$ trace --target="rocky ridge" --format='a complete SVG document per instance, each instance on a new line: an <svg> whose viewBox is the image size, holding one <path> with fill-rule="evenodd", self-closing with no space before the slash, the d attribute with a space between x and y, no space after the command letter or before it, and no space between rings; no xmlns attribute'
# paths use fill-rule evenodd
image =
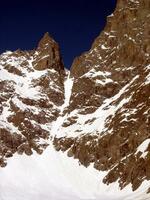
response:
<svg viewBox="0 0 150 200"><path fill-rule="evenodd" d="M24 152L29 155L31 155L33 150L37 151L40 155L46 147L48 138L50 137L49 129L44 125L53 121L59 116L60 108L64 101L64 86L65 72L58 45L50 36L47 32L39 43L37 49L30 51L24 51L18 50L14 52L9 52L3 53L0 57L0 158L0 164L2 167L6 165L5 159L12 156L17 151L20 155Z"/></svg>

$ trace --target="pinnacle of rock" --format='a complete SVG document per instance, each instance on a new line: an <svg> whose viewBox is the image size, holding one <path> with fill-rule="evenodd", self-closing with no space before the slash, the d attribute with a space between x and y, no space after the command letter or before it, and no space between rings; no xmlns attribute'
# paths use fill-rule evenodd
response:
<svg viewBox="0 0 150 200"><path fill-rule="evenodd" d="M59 72L64 70L64 66L62 60L58 43L50 36L48 32L46 32L40 41L39 40L38 46L36 50L38 51L38 56L39 58L35 64L35 69L42 70L48 68L52 68Z"/></svg>
<svg viewBox="0 0 150 200"><path fill-rule="evenodd" d="M40 48L41 49L45 49L46 47L46 49L53 46L58 46L58 45L55 41L49 34L47 31L39 42L38 45L38 50Z"/></svg>

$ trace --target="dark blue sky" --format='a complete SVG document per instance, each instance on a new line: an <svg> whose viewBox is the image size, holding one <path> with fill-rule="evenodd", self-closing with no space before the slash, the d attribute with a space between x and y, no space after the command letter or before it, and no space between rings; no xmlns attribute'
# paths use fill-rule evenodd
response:
<svg viewBox="0 0 150 200"><path fill-rule="evenodd" d="M116 4L116 0L51 0L47 1L43 0L29 0L6 0L0 2L0 54L6 50L26 49L26 50L35 48L39 40L45 32L49 32L52 37L59 43L61 50L62 54L66 67L70 66L74 58L90 48L91 45L96 36L98 36L105 24L106 20L106 16L112 13L114 9Z"/></svg>

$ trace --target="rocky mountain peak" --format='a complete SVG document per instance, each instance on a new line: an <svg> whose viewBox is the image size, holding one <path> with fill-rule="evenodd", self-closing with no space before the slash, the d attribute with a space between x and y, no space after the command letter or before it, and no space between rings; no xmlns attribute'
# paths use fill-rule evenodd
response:
<svg viewBox="0 0 150 200"><path fill-rule="evenodd" d="M46 32L38 44L38 46L36 50L36 60L34 64L35 69L39 70L43 70L48 68L49 69L54 69L60 73L62 75L64 75L64 65L61 56L59 46L55 40L50 36L48 32Z"/></svg>
<svg viewBox="0 0 150 200"><path fill-rule="evenodd" d="M52 38L48 32L46 32L41 39L38 44L38 49L42 49L47 48L52 46L55 47L53 46L58 46L58 45L54 39Z"/></svg>

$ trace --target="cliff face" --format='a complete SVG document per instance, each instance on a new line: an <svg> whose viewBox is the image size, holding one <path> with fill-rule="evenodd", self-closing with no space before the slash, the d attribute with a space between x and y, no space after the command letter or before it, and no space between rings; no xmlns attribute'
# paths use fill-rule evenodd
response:
<svg viewBox="0 0 150 200"><path fill-rule="evenodd" d="M75 59L71 68L71 74L75 79L71 98L70 109L86 106L85 112L89 113L96 109L102 104L104 100L113 96L134 77L139 73L142 68L149 64L149 55L150 51L149 38L149 31L150 27L149 23L150 15L149 17L150 8L149 1L133 1L127 0L125 1L118 1L116 9L112 15L107 17L107 24L103 32L97 37L92 46L89 52L87 52Z"/></svg>
<svg viewBox="0 0 150 200"><path fill-rule="evenodd" d="M118 0L116 9L112 15L107 17L107 23L105 29L95 40L90 50L74 60L68 77L67 79L66 74L60 53L58 44L46 33L39 43L37 48L32 51L24 51L6 52L0 56L0 164L2 167L6 166L6 160L16 152L20 154L25 153L30 156L34 150L41 154L46 147L52 142L56 150L67 151L68 156L79 160L81 164L87 167L92 164L96 170L108 172L102 182L107 184L118 182L121 189L130 184L132 185L132 189L135 190L146 180L150 180L150 23L150 0ZM149 184L144 191L149 192Z"/></svg>
<svg viewBox="0 0 150 200"><path fill-rule="evenodd" d="M32 51L22 51L18 50L14 52L6 52L0 56L0 127L0 165L5 167L5 158L13 155L16 151L21 154L25 151L26 154L31 155L33 149L41 154L43 150L47 145L47 140L50 136L49 131L45 124L54 121L59 116L60 108L64 101L64 84L65 72L59 50L58 44L46 33L39 43L37 49Z"/></svg>
<svg viewBox="0 0 150 200"><path fill-rule="evenodd" d="M74 79L71 97L69 106L67 110L69 116L66 116L60 130L60 138L55 138L54 143L57 149L68 150L68 155L73 157L79 159L80 163L86 166L90 165L90 163L94 163L94 167L99 170L107 170L108 174L103 181L108 184L118 180L121 188L123 188L131 182L134 191L140 186L144 179L150 180L150 147L149 143L150 139L150 82L149 78L150 68L150 0L139 0L135 1L127 0L119 0L116 9L112 15L107 17L107 24L103 32L95 40L90 50L74 60L71 70L71 75ZM142 151L140 145L146 145Z"/></svg>

